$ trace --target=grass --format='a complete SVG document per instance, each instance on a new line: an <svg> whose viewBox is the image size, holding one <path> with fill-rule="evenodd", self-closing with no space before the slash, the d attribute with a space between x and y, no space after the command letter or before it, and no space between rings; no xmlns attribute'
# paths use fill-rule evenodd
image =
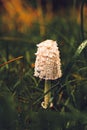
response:
<svg viewBox="0 0 87 130"><path fill-rule="evenodd" d="M3 103L0 109L5 110L5 113L3 116L1 111L0 113L0 123L2 119L2 123L7 125L0 125L2 130L6 129L13 130L29 130L27 129L34 130L34 129L41 130L70 130L86 130L87 126L87 69L87 63L83 52L87 45L87 41L82 43L81 38L80 26L76 22L69 20L64 19L66 18L60 18L55 17L54 19L45 25L46 31L44 38L39 33L39 26L36 22L30 31L24 34L21 34L17 32L11 32L0 37L0 58L1 64L5 63L8 60L17 57L23 56L23 58L2 66L0 68L0 98ZM60 50L61 54L62 66L63 75L62 79L53 81L51 82L53 89L51 89L53 95L52 99L54 102L54 107L44 110L41 107L41 102L44 96L43 93L44 80L41 81L33 76L34 70L35 55L34 54L36 51L36 44L40 43L43 39L50 39L57 40ZM16 117L10 115L15 113ZM6 111L7 107L10 111ZM10 117L9 122L8 121L8 116ZM15 124L16 128L13 128Z"/></svg>

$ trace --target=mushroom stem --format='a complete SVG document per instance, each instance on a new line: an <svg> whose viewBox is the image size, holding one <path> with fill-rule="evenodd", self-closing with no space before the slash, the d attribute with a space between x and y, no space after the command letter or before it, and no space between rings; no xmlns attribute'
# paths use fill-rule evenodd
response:
<svg viewBox="0 0 87 130"><path fill-rule="evenodd" d="M50 104L51 94L51 92L49 92L44 96L44 100L41 105L44 109L48 108ZM50 89L51 85L51 81L49 80L45 80L45 82L44 93L45 93Z"/></svg>

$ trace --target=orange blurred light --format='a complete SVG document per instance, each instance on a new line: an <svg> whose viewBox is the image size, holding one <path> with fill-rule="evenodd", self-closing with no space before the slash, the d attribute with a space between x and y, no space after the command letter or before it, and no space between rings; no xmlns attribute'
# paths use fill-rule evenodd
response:
<svg viewBox="0 0 87 130"><path fill-rule="evenodd" d="M24 4L22 0L11 0L7 1L9 0L5 0L3 1L4 7L6 11L2 17L3 21L3 23L7 22L6 23L9 27L8 26L9 30L10 30L14 28L16 28L18 30L22 32L25 30L25 26L27 30L27 26L31 26L33 22L37 20L38 13L37 10L36 10L29 5L28 4L27 6L25 1ZM14 24L14 27L13 26Z"/></svg>

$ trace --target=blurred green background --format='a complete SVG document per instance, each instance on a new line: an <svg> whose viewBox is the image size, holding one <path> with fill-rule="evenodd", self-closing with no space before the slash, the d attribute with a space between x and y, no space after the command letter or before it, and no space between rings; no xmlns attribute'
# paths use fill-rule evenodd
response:
<svg viewBox="0 0 87 130"><path fill-rule="evenodd" d="M53 98L57 98L55 107L44 110L41 107L41 101L43 100L43 96L44 80L41 80L33 76L34 72L35 53L37 49L36 45L44 40L49 39L56 40L59 46L62 64L62 72L64 73L68 64L68 63L72 63L72 58L75 53L77 48L87 37L87 0L42 0L0 0L0 130L51 130L87 130L87 56L87 52L86 48L76 60L73 66L70 71L70 73L66 72L65 75L65 80L62 80L62 83L54 89L52 90ZM63 89L58 93L54 92L62 87L63 85ZM52 82L52 86L60 81L56 80ZM19 59L11 63L11 60L16 58L19 57ZM23 56L22 60L19 56Z"/></svg>

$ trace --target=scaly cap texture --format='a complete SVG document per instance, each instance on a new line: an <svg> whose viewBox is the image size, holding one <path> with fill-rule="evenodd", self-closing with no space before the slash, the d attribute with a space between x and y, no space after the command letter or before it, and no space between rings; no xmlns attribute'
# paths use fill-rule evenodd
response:
<svg viewBox="0 0 87 130"><path fill-rule="evenodd" d="M37 45L38 49L37 47L37 53L34 54L36 54L35 69L34 76L39 77L41 79L50 80L54 80L61 77L62 76L61 67L60 53L58 48L57 46L57 42L52 40L46 40Z"/></svg>

